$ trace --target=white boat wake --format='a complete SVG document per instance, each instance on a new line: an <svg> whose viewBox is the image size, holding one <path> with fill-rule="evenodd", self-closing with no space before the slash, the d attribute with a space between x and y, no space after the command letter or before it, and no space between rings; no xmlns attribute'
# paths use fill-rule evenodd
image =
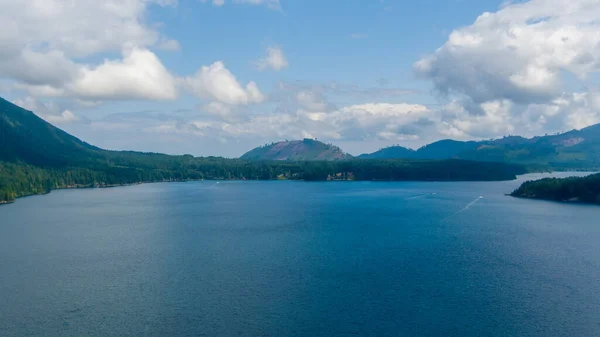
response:
<svg viewBox="0 0 600 337"><path fill-rule="evenodd" d="M218 186L219 182L216 182L212 184L201 189L200 189L188 194L188 196L196 195L197 194L204 192L204 191L216 188Z"/></svg>
<svg viewBox="0 0 600 337"><path fill-rule="evenodd" d="M428 196L435 195L437 194L435 193L425 193L427 194L422 194L409 197L408 197L403 200L411 200L424 198Z"/></svg>
<svg viewBox="0 0 600 337"><path fill-rule="evenodd" d="M469 203L463 208L456 212L450 215L442 220L443 221L447 220L469 209L470 207L474 205L482 199L483 199L483 196L479 196Z"/></svg>

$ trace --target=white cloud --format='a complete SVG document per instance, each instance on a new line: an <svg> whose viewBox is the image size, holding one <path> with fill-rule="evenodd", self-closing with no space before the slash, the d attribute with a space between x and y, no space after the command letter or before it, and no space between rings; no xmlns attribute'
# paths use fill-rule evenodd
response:
<svg viewBox="0 0 600 337"><path fill-rule="evenodd" d="M159 100L172 99L176 98L175 80L162 64L156 55L148 50L134 48L125 52L123 59L115 61L107 60L102 64L94 68L83 68L79 77L68 85L69 89L79 97L91 99L146 99Z"/></svg>
<svg viewBox="0 0 600 337"><path fill-rule="evenodd" d="M249 120L238 123L227 123L215 128L222 130L222 136L247 138L256 137L264 137L273 139L313 137L325 139L340 140L361 140L392 139L396 140L418 138L416 131L431 112L423 105L401 104L371 103L372 104L354 105L330 111L311 111L303 109L299 109L293 112L251 116ZM415 129L409 131L409 125Z"/></svg>
<svg viewBox="0 0 600 337"><path fill-rule="evenodd" d="M147 8L152 5L165 6L175 4L176 0L129 0L125 1L109 0L105 1L85 0L64 1L60 0L24 0L20 1L0 0L0 20L4 28L0 31L0 78L14 81L14 87L28 90L30 94L40 96L106 99L174 99L174 82L157 57L148 49L152 47L168 50L178 50L179 42L162 36L152 25L145 22ZM88 61L98 55L110 55L127 49L122 60L106 60L99 65ZM110 80L118 80L109 86Z"/></svg>
<svg viewBox="0 0 600 337"><path fill-rule="evenodd" d="M123 52L123 58L116 60L106 60L98 66L93 66L70 63L66 63L68 71L61 73L57 72L57 81L53 81L25 83L17 83L14 87L26 90L32 95L39 97L68 97L89 100L125 100L129 99L156 100L169 100L177 97L175 80L153 52L146 49L130 48ZM40 66L50 71L51 67ZM58 80L58 76L63 76L62 81Z"/></svg>
<svg viewBox="0 0 600 337"><path fill-rule="evenodd" d="M28 96L23 98L17 99L12 101L12 103L37 114L59 114L62 110L57 103L53 101L47 102L43 102L32 97Z"/></svg>
<svg viewBox="0 0 600 337"><path fill-rule="evenodd" d="M337 108L322 97L304 93L297 95L306 103L303 107L297 101L295 107L280 107L268 113L250 113L245 105L232 105L214 101L200 107L199 111L188 111L163 113L149 112L117 114L86 124L91 132L118 132L122 134L136 134L135 138L150 140L152 134L160 134L160 138L169 137L169 142L189 142L191 137L202 137L203 142L228 142L232 147L220 151L243 152L257 143L285 139L316 138L342 145L352 143L371 149L372 145L384 146L396 143L415 148L441 138L466 139L485 139L504 136L509 134L530 136L559 131L566 131L574 127L581 127L600 120L600 95L587 93L566 95L548 104L520 106L506 99L481 103L454 101L439 109L433 109L417 104L395 103L364 103ZM69 120L69 114L63 115L60 108L56 108L55 119ZM466 110L465 105L472 109L477 105L478 115ZM520 117L514 117L514 111L520 111ZM315 110L307 109L312 105Z"/></svg>
<svg viewBox="0 0 600 337"><path fill-rule="evenodd" d="M363 87L356 85L350 85L333 82L325 84L310 84L299 81L293 82L279 82L278 85L279 95L284 94L287 92L291 92L295 94L302 91L339 96L345 96L367 100L372 100L376 98L387 97L394 97L420 93L416 90L399 88L383 87Z"/></svg>
<svg viewBox="0 0 600 337"><path fill-rule="evenodd" d="M310 111L326 111L329 107L329 103L325 99L321 93L314 91L301 91L296 94L296 99L301 108L306 109Z"/></svg>
<svg viewBox="0 0 600 337"><path fill-rule="evenodd" d="M322 111L311 111L302 108L284 113L252 114L242 114L242 107L213 102L201 107L208 114L193 114L180 118L170 114L143 113L116 114L90 124L92 128L98 130L126 132L128 130L132 132L154 133L176 135L192 135L214 140L218 139L241 144L263 140L296 139L305 137L336 141L372 141L376 140L391 141L419 140L423 131L434 126L428 118L434 116L434 112L421 105L405 104L372 103L346 106L342 108Z"/></svg>
<svg viewBox="0 0 600 337"><path fill-rule="evenodd" d="M593 90L588 92L565 94L551 102L552 103L537 106L538 110L536 114L531 105L526 112L526 116L532 117L537 117L548 132L553 132L566 131L572 129L580 129L593 124L600 123L600 92Z"/></svg>
<svg viewBox="0 0 600 337"><path fill-rule="evenodd" d="M450 130L453 132L459 132L459 138L489 138L511 134L515 131L514 121L511 114L513 104L507 100L500 100L483 103L479 106L480 114L473 114L466 110L463 106L456 102L451 103L445 107L443 112L444 116L440 131L443 135L447 126L451 126ZM453 135L451 133L447 136Z"/></svg>
<svg viewBox="0 0 600 337"><path fill-rule="evenodd" d="M208 113L218 119L215 121L223 121L227 123L238 123L247 120L247 116L242 110L235 106L225 104L218 102L209 102L211 103L202 106L201 110Z"/></svg>
<svg viewBox="0 0 600 337"><path fill-rule="evenodd" d="M483 13L472 25L453 31L445 44L434 53L423 58L415 64L415 69L421 76L431 79L438 90L444 93L457 93L466 95L478 103L500 99L507 99L519 103L535 103L551 101L563 91L562 71L570 72L581 78L600 69L600 36L597 32L600 28L600 3L596 0L534 0L523 3L508 4L495 13Z"/></svg>
<svg viewBox="0 0 600 337"><path fill-rule="evenodd" d="M57 124L68 123L74 122L79 120L79 117L75 116L71 111L67 110L65 110L59 115L54 115L46 116L46 120L51 123Z"/></svg>
<svg viewBox="0 0 600 337"><path fill-rule="evenodd" d="M77 65L66 57L61 51L36 52L28 48L19 51L4 53L0 54L0 76L11 78L21 82L33 85L59 85L67 79L72 78L77 73Z"/></svg>
<svg viewBox="0 0 600 337"><path fill-rule="evenodd" d="M225 66L223 62L219 61L208 66L204 66L195 74L189 77L183 79L184 86L192 93L200 98L219 102L230 105L243 105L262 102L265 98L259 89L255 82L250 82L244 87L240 84L236 78Z"/></svg>
<svg viewBox="0 0 600 337"><path fill-rule="evenodd" d="M162 37L157 46L158 49L168 51L173 51L173 52L181 50L181 46L179 42L176 40Z"/></svg>
<svg viewBox="0 0 600 337"><path fill-rule="evenodd" d="M109 51L120 51L124 45L130 44L138 46L151 46L159 40L160 34L153 28L144 22L147 7L152 4L163 6L170 5L176 2L167 0L108 0L104 1L88 0L65 1L61 0L22 0L18 1L10 0L0 0L0 21L2 21L4 34L0 33L0 44L4 49L8 46L18 50L24 50L29 46L46 49L52 51L60 51L69 57L83 57Z"/></svg>
<svg viewBox="0 0 600 337"><path fill-rule="evenodd" d="M265 58L261 59L257 62L257 66L259 70L263 70L270 69L278 71L288 67L289 65L287 60L282 49L277 46L267 48L267 55Z"/></svg>
<svg viewBox="0 0 600 337"><path fill-rule="evenodd" d="M462 101L454 101L441 108L438 123L438 131L442 136L460 139L477 139L499 137L511 134L531 137L551 133L563 132L575 129L580 129L593 124L600 123L600 93L593 90L589 92L565 94L549 102L536 104L518 105L507 99L491 101L478 104ZM473 110L480 111L474 115Z"/></svg>
<svg viewBox="0 0 600 337"><path fill-rule="evenodd" d="M573 93L568 85L574 82L588 86L587 78L600 70L600 14L600 2L596 0L533 0L525 2L506 1L496 13L482 13L472 25L452 31L447 42L433 53L415 63L414 68L417 74L432 81L436 89L453 101L442 110L443 119L439 131L449 136L455 136L476 138L502 136L509 133L530 136L538 134L559 132L574 128L581 128L600 121L597 91Z"/></svg>
<svg viewBox="0 0 600 337"><path fill-rule="evenodd" d="M14 100L13 103L25 109L33 112L41 118L53 124L66 124L76 122L87 122L87 119L79 117L66 107L66 105L55 101L42 101L29 96L24 98ZM71 103L70 106L75 107Z"/></svg>

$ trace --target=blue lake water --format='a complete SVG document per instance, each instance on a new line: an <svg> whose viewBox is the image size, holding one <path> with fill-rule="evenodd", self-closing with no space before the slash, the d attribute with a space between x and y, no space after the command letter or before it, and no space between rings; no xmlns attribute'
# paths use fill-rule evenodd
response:
<svg viewBox="0 0 600 337"><path fill-rule="evenodd" d="M19 200L13 204L0 207L0 336L324 336L454 336L458 337L485 336L600 336L600 207L516 199L505 196L530 176L507 182L424 183L420 182L377 183L371 182L200 182L152 184L108 189L65 190Z"/></svg>

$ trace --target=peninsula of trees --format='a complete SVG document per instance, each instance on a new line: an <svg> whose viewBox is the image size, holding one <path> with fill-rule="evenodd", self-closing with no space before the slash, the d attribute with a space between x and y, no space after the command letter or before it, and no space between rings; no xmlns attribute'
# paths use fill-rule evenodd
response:
<svg viewBox="0 0 600 337"><path fill-rule="evenodd" d="M593 174L593 175L582 177L556 178L547 178L535 181L529 181L524 183L510 195L517 197L539 199L555 201L592 203L600 205L600 174Z"/></svg>

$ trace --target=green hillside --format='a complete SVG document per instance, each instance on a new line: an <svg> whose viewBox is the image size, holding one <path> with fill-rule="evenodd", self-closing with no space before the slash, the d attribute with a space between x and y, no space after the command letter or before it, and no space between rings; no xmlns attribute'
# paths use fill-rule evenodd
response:
<svg viewBox="0 0 600 337"><path fill-rule="evenodd" d="M573 177L560 179L556 178L547 178L535 181L526 182L510 195L517 197L540 199L556 201L570 201L600 204L600 174L595 174L585 177Z"/></svg>
<svg viewBox="0 0 600 337"><path fill-rule="evenodd" d="M102 161L102 154L101 150L74 137L46 122L31 112L21 108L5 100L0 97L0 160L7 161L20 161L35 165L60 167L78 162Z"/></svg>
<svg viewBox="0 0 600 337"><path fill-rule="evenodd" d="M399 146L391 146L386 148L381 149L373 153L360 155L358 158L365 159L383 159L404 158L415 158L415 151L411 149L405 147Z"/></svg>
<svg viewBox="0 0 600 337"><path fill-rule="evenodd" d="M304 140L284 141L270 144L256 148L244 154L239 158L247 160L280 160L303 161L324 160L324 161L349 159L353 157L343 152L339 147L311 139L302 139Z"/></svg>
<svg viewBox="0 0 600 337"><path fill-rule="evenodd" d="M600 123L581 130L574 130L566 133L555 135L536 137L530 139L513 136L495 140L483 141L467 141L441 140L422 147L415 151L410 149L397 146L386 148L370 154L361 155L360 158L393 158L416 159L459 159L492 162L503 162L524 164L535 167L544 167L561 170L590 170L600 168Z"/></svg>

